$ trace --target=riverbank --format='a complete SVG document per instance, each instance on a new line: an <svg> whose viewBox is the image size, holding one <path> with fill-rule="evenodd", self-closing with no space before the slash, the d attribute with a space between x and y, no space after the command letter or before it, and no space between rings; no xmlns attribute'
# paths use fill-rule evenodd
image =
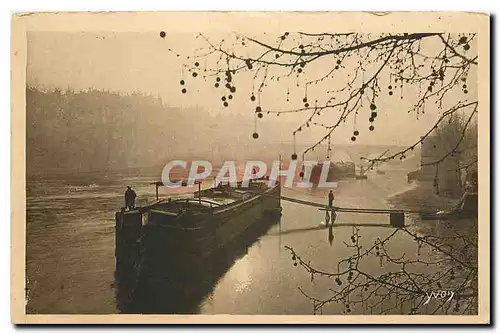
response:
<svg viewBox="0 0 500 334"><path fill-rule="evenodd" d="M388 202L394 209L417 210L425 211L446 210L451 209L459 202L460 198L459 196L455 197L450 197L440 196L434 193L432 182L426 181L415 181L412 187L401 192L392 195L386 198Z"/></svg>

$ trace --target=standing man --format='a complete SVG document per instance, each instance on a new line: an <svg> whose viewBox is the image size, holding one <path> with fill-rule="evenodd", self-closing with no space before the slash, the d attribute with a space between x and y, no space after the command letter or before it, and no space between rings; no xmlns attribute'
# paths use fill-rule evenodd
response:
<svg viewBox="0 0 500 334"><path fill-rule="evenodd" d="M137 196L135 192L131 187L132 186L127 186L127 189L125 193L125 207L131 210L135 208L135 200Z"/></svg>
<svg viewBox="0 0 500 334"><path fill-rule="evenodd" d="M333 207L334 195L331 189L328 195L329 207L330 208L332 208Z"/></svg>

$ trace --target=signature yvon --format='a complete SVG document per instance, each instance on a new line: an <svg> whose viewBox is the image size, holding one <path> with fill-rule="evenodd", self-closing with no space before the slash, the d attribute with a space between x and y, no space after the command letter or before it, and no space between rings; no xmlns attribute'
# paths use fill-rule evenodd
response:
<svg viewBox="0 0 500 334"><path fill-rule="evenodd" d="M441 290L443 291L438 291L426 292L426 300L424 303L424 305L428 304L430 300L434 298L435 299L439 298L440 299L444 299L448 297L449 298L445 301L448 302L453 299L455 293L453 292L455 291L447 290Z"/></svg>

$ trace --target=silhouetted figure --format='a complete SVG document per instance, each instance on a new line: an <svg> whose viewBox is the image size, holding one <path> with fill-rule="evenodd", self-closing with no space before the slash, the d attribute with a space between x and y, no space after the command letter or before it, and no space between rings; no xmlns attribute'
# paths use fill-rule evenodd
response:
<svg viewBox="0 0 500 334"><path fill-rule="evenodd" d="M125 193L125 206L130 210L134 209L135 207L135 200L137 196L135 192L131 187L132 186L127 186L127 189Z"/></svg>
<svg viewBox="0 0 500 334"><path fill-rule="evenodd" d="M328 195L329 207L331 208L333 207L334 195L332 191L331 189Z"/></svg>

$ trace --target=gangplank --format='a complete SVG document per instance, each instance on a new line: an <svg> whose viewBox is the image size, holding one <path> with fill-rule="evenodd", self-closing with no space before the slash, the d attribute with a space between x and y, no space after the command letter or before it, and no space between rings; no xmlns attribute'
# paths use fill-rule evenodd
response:
<svg viewBox="0 0 500 334"><path fill-rule="evenodd" d="M326 216L327 224L329 220L335 221L337 212L359 213L372 214L389 214L390 225L393 227L404 227L405 223L405 213L420 213L420 211L408 210L386 209L362 208L354 208L340 207L336 206L330 207L324 204L283 196L281 196L281 200L295 203L312 207L316 207L322 211L326 211Z"/></svg>

